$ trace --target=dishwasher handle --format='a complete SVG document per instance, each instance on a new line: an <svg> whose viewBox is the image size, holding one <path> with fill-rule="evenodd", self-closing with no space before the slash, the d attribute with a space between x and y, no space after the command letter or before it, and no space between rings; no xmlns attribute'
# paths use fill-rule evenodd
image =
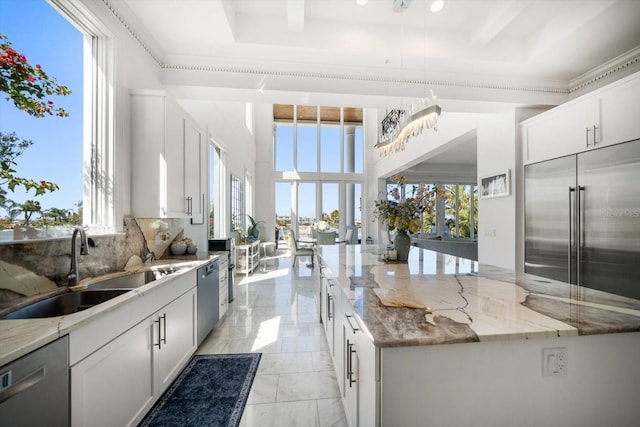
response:
<svg viewBox="0 0 640 427"><path fill-rule="evenodd" d="M1 392L0 393L0 404L4 402L10 398L32 387L45 378L46 374L45 365L40 367L28 375L23 378L18 382L8 387Z"/></svg>

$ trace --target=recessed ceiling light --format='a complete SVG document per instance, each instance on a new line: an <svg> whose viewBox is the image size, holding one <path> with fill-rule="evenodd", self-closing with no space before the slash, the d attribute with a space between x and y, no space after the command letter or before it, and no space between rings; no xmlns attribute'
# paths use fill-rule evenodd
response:
<svg viewBox="0 0 640 427"><path fill-rule="evenodd" d="M444 1L442 0L437 0L433 1L430 7L430 11L433 13L436 13L442 10L444 6Z"/></svg>
<svg viewBox="0 0 640 427"><path fill-rule="evenodd" d="M356 0L356 3L361 6L363 6L367 4L368 2L368 0Z"/></svg>

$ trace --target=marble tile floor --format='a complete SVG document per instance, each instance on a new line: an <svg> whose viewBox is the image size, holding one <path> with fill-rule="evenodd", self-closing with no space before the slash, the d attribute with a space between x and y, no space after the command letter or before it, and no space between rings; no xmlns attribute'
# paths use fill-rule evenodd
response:
<svg viewBox="0 0 640 427"><path fill-rule="evenodd" d="M260 267L250 277L236 276L235 298L220 325L207 337L198 350L198 354L250 352L262 352L262 358L240 423L240 427L340 427L347 426L336 378L323 329L319 321L319 269L306 267L307 260L302 256L292 268L290 258L285 256L271 261L264 270Z"/></svg>

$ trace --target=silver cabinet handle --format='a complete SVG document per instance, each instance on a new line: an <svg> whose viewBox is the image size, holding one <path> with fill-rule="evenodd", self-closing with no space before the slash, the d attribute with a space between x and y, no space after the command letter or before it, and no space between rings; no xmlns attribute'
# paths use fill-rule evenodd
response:
<svg viewBox="0 0 640 427"><path fill-rule="evenodd" d="M586 146L589 147L590 145L589 140L589 136L590 130L587 126L586 131Z"/></svg>
<svg viewBox="0 0 640 427"><path fill-rule="evenodd" d="M350 314L345 314L345 315L350 326L354 334L358 331L359 331L359 329L358 327L354 327L351 319L352 319L353 316L349 315Z"/></svg>
<svg viewBox="0 0 640 427"><path fill-rule="evenodd" d="M328 320L331 320L333 317L333 313L331 309L332 304L333 302L333 298L331 295L327 294L327 316Z"/></svg>
<svg viewBox="0 0 640 427"><path fill-rule="evenodd" d="M595 124L593 127L593 145L595 146L597 142L597 140L596 135L597 137L596 131L598 128Z"/></svg>
<svg viewBox="0 0 640 427"><path fill-rule="evenodd" d="M347 354L347 376L349 383L349 387L352 388L353 384L357 382L356 381L353 377L354 376L353 367L352 355L357 352L352 348L354 344L347 340L347 350L346 348Z"/></svg>
<svg viewBox="0 0 640 427"><path fill-rule="evenodd" d="M153 345L156 346L160 349L162 344L166 344L166 313L165 313L157 318L159 319L153 322L158 324L157 330L158 329L158 343ZM163 335L163 331L164 333L164 338Z"/></svg>

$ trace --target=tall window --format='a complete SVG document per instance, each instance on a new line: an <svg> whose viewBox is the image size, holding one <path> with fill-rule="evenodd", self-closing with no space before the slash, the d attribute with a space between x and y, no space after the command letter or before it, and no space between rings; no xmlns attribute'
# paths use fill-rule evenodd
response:
<svg viewBox="0 0 640 427"><path fill-rule="evenodd" d="M449 184L444 186L445 191L444 202L444 234L455 237L473 238L477 236L478 224L478 199L477 186L467 185ZM473 198L473 209L471 209L471 201ZM470 220L473 211L473 221ZM473 223L473 229L471 228Z"/></svg>
<svg viewBox="0 0 640 427"><path fill-rule="evenodd" d="M3 213L0 228L29 227L38 229L38 237L52 237L61 234L61 229L55 230L51 227L82 223L83 193L83 48L85 36L44 0L36 1L3 0L0 4L0 14L3 18L1 32L7 36L12 48L23 54L31 65L40 65L47 74L72 91L71 95L63 97L51 97L57 106L62 107L69 113L69 117L48 116L36 118L16 108L3 92L0 98L0 131L4 136L14 133L21 140L28 140L32 143L15 161L16 176L53 182L60 186L58 190L38 196L19 187L12 191L4 184L0 189L4 194ZM3 234L9 239L13 239L13 232ZM35 233L28 233L30 238L35 237ZM52 46L61 47L55 50Z"/></svg>
<svg viewBox="0 0 640 427"><path fill-rule="evenodd" d="M362 108L312 106L274 105L274 148L276 180L276 211L278 225L282 227L286 224L297 229L299 236L305 236L311 234L310 226L321 220L329 222L333 228L342 231L351 226L361 227L361 192L364 169L364 145L362 129ZM286 199L292 204L290 208L285 207ZM292 218L284 220L291 212ZM285 174L289 171L295 171L295 174Z"/></svg>
<svg viewBox="0 0 640 427"><path fill-rule="evenodd" d="M232 175L231 178L231 213L230 211L231 217L232 230L243 230L245 225L244 212L244 200L243 183L240 178Z"/></svg>
<svg viewBox="0 0 640 427"><path fill-rule="evenodd" d="M292 123L277 123L275 127L275 171L292 171L294 168L294 137L293 139L294 127Z"/></svg>
<svg viewBox="0 0 640 427"><path fill-rule="evenodd" d="M298 197L297 215L298 223L298 236L305 237L309 237L310 233L309 227L314 225L318 220L316 208L316 183L303 182L298 184L298 189L297 193Z"/></svg>
<svg viewBox="0 0 640 427"><path fill-rule="evenodd" d="M69 227L50 227L57 223L78 223L89 227L92 233L113 230L123 222L116 220L117 202L113 195L120 191L121 179L115 175L116 146L113 111L114 64L115 50L113 41L106 33L101 24L82 3L74 0L25 1L15 0L2 0L0 4L0 14L3 18L1 31L8 35L15 48L22 50L28 60L41 65L46 72L71 89L73 93L59 102L70 114L69 118L62 119L54 117L27 126L9 117L12 109L6 108L6 104L0 104L3 132L5 123L10 123L14 130L34 142L33 157L19 159L25 168L34 168L41 178L55 182L60 186L60 190L38 198L39 210L33 212L30 219L39 218L42 226L38 230L38 237L62 237L68 233ZM31 175L28 169L18 169L18 174ZM50 125L48 130L36 129L36 125ZM22 42L30 44L29 48L23 47ZM25 128L29 132L21 134ZM27 197L34 198L31 192Z"/></svg>
<svg viewBox="0 0 640 427"><path fill-rule="evenodd" d="M292 221L291 215L292 199L291 182L276 182L275 187L276 213L276 225L281 228L285 229L291 227Z"/></svg>
<svg viewBox="0 0 640 427"><path fill-rule="evenodd" d="M339 226L339 183L322 182L322 220L328 222L330 226L337 229Z"/></svg>

